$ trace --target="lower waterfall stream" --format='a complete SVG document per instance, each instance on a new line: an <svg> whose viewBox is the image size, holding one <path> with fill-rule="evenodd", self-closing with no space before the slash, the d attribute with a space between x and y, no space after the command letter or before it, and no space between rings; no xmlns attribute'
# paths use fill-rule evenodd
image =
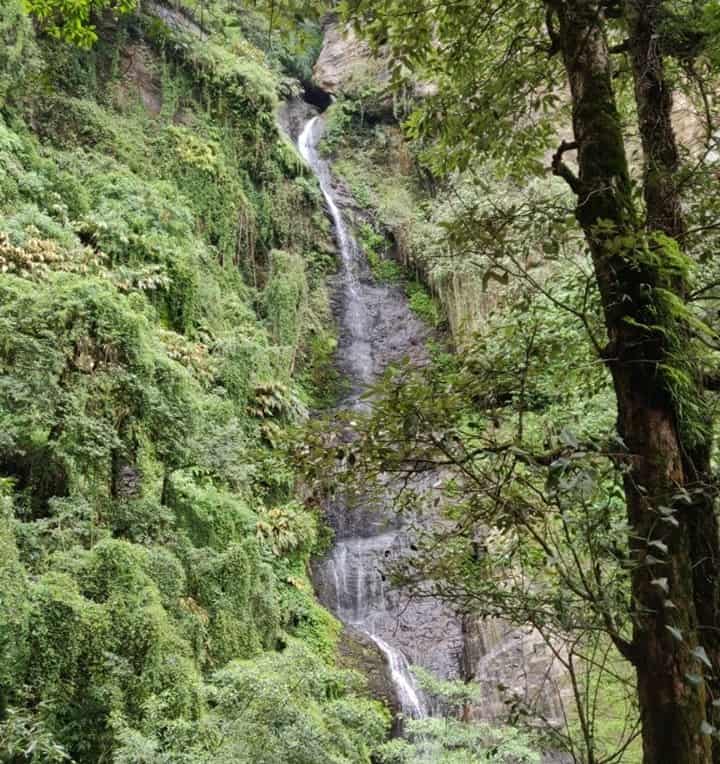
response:
<svg viewBox="0 0 720 764"><path fill-rule="evenodd" d="M430 653L439 648L453 646L443 662L457 664L453 652L460 643L460 628L439 603L432 607L402 601L402 595L387 583L383 565L408 549L407 533L389 508L347 507L342 501L328 508L328 518L335 532L335 541L331 552L314 567L314 579L320 600L345 624L369 637L384 656L403 717L422 718L430 714L429 706L410 669L411 663L421 663L448 675L447 666L433 665ZM328 163L318 155L317 146L323 127L322 117L316 116L306 122L298 139L299 151L317 177L333 224L340 255L339 269L334 284L334 305L340 332L337 357L337 365L349 384L349 391L339 406L344 409L361 409L370 405L359 397L387 364L406 355L421 357L428 330L409 309L405 296L398 287L376 282L344 216Z"/></svg>

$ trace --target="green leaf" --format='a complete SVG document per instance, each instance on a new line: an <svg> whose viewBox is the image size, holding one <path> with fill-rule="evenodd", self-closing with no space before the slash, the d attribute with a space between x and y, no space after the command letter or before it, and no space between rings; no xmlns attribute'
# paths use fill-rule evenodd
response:
<svg viewBox="0 0 720 764"><path fill-rule="evenodd" d="M705 649L701 644L692 650L692 655L695 657L710 669L712 669L712 665L710 660Z"/></svg>

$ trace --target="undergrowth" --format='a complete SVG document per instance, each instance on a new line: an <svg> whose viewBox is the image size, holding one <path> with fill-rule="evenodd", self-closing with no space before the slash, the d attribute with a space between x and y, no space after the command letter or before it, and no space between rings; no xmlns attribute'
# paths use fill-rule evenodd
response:
<svg viewBox="0 0 720 764"><path fill-rule="evenodd" d="M0 33L13 44L0 52L0 577L0 747L9 761L223 762L317 762L327 755L338 761L369 762L372 749L386 735L387 714L366 698L360 677L333 666L339 624L314 601L306 561L325 537L316 510L296 501L294 473L277 448L288 428L331 397L334 338L324 281L334 264L332 243L314 182L275 125L274 107L290 83L280 66L282 56L260 51L217 3L208 44L156 18L131 15L98 30L99 44L86 52L35 34L18 2L0 9Z"/></svg>

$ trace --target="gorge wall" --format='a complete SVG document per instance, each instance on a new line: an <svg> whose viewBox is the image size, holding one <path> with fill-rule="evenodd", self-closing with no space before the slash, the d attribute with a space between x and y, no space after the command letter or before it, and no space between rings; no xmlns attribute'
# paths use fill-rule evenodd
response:
<svg viewBox="0 0 720 764"><path fill-rule="evenodd" d="M393 485L387 485L388 498L370 505L350 506L340 500L328 506L328 517L336 539L330 554L314 565L314 581L320 600L344 622L382 639L411 663L426 668L441 678L471 680L482 686L482 700L471 712L476 718L500 723L506 720L509 706L518 702L557 723L561 718L562 671L538 633L503 623L458 615L437 599L414 600L390 585L392 563L412 553L411 519L400 520L389 498ZM377 277L347 226L361 227L371 219L388 237L387 253L428 278L425 263L412 261L419 244L397 251L408 228L407 240L427 230L423 221L398 215L393 221L391 202L384 210L372 206L373 195L354 193L352 169L344 153L337 163L348 176L335 176L332 150L326 149L330 159L324 160L312 151L310 159L330 197L330 206L344 260L333 286L334 312L341 328L337 359L340 369L352 381L352 392L340 406L354 407L361 387L370 383L391 363L407 355L416 364L424 361L424 345L433 333L408 306L408 298L398 286ZM352 32L347 32L332 18L325 25L324 44L314 70L315 82L350 103L372 90L372 110L365 105L363 120L387 122L392 110L392 96L385 91L387 69ZM429 281L446 315L453 315L450 325L466 331L469 318L481 322L483 307L490 300L479 279L458 279ZM381 128L395 135L393 150L380 152L386 167L377 168L383 179L395 173L391 185L412 178L412 169L402 163L402 139L392 123ZM413 179L415 198L411 197L408 205L433 203ZM408 187L390 185L387 192L402 198ZM426 480L425 490L430 494L433 477ZM352 134L353 123L343 128Z"/></svg>

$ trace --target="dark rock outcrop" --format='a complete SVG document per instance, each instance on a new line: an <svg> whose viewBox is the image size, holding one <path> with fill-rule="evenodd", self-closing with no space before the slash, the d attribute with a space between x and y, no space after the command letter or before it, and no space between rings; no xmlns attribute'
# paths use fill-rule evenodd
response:
<svg viewBox="0 0 720 764"><path fill-rule="evenodd" d="M341 635L338 646L339 652L339 665L344 668L356 670L363 674L367 679L368 692L370 696L384 703L390 710L395 720L392 732L398 735L400 731L400 726L396 719L401 710L398 696L384 656L376 644L364 633L346 624Z"/></svg>

